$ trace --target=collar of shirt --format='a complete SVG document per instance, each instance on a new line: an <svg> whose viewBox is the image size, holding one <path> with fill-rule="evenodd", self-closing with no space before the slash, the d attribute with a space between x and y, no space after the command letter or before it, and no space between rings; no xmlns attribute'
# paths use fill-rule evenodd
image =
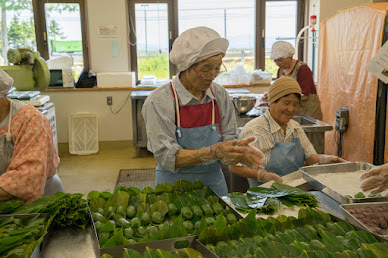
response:
<svg viewBox="0 0 388 258"><path fill-rule="evenodd" d="M210 88L206 90L205 95L205 97L201 100L199 100L195 97L184 87L179 78L179 73L178 73L173 80L172 83L174 86L180 101L182 105L186 105L192 101L192 100L196 100L197 103L205 103L209 102L209 97L211 101L211 99L215 99L210 89Z"/></svg>
<svg viewBox="0 0 388 258"><path fill-rule="evenodd" d="M283 135L284 135L282 129L278 124L273 118L270 113L270 111L269 109L265 112L264 116L268 119L270 126L270 133L273 134L279 132ZM298 123L295 121L291 119L287 124L286 127L286 131L285 138L286 138L292 134L298 127Z"/></svg>

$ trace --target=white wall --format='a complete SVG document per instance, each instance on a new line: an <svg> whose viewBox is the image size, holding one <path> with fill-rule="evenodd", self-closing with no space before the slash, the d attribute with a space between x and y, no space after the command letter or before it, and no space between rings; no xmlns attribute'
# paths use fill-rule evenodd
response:
<svg viewBox="0 0 388 258"><path fill-rule="evenodd" d="M97 113L99 124L98 128L99 132L99 141L111 141L132 140L132 119L130 97L125 105L124 105L125 101L130 93L127 89L126 91L88 91L66 92L45 92L44 94L50 96L51 101L55 104L58 142L60 143L69 142L69 127L68 118L70 113L85 112L92 112ZM112 114L106 103L107 96L112 96L113 100L112 111L117 112L120 107L124 106L121 111L117 114Z"/></svg>
<svg viewBox="0 0 388 258"><path fill-rule="evenodd" d="M126 2L128 0L87 0L87 7L88 33L91 68L94 72L123 72L130 71L129 61L128 32L128 24ZM99 26L103 26L105 25L116 25L119 29L119 35L116 39L108 38L99 37ZM118 52L118 56L112 56L112 47L113 41L117 41Z"/></svg>

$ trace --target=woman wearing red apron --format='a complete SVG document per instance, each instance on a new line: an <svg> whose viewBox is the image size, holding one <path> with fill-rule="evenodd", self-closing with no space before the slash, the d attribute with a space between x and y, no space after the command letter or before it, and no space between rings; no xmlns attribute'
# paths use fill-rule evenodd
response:
<svg viewBox="0 0 388 258"><path fill-rule="evenodd" d="M143 106L142 112L146 125L148 141L147 147L154 155L157 161L156 176L156 184L166 182L172 184L177 180L182 179L192 182L198 179L213 190L217 195L222 196L227 195L227 186L220 167L220 162L231 164L241 163L253 169L259 165L261 161L262 153L249 145L255 138L237 141L237 125L233 107L229 95L223 86L212 82L218 73L229 42L220 36L216 31L205 27L197 27L184 32L175 40L170 55L170 61L175 64L180 71L171 83L162 86L152 92L146 100Z"/></svg>

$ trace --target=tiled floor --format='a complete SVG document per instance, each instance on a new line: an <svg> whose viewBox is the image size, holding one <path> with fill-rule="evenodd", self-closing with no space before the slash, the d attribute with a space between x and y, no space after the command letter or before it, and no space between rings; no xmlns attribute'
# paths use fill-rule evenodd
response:
<svg viewBox="0 0 388 258"><path fill-rule="evenodd" d="M136 150L133 146L131 141L121 141L117 142L100 142L98 154L80 156L68 154L68 144L59 144L59 155L61 159L58 173L64 185L65 192L74 193L82 193L86 196L91 190L102 191L113 191L115 186L120 169L132 169L155 168L156 162L151 153L142 150L140 159L136 157Z"/></svg>

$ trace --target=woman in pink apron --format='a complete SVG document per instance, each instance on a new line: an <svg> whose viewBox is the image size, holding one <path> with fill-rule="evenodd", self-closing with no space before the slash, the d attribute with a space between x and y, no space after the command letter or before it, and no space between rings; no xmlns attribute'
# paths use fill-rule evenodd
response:
<svg viewBox="0 0 388 258"><path fill-rule="evenodd" d="M27 105L22 102L8 99L6 95L13 83L13 79L0 68L0 201L12 199L22 199L26 203L37 199L43 195L51 195L57 192L63 191L63 187L61 181L56 173L55 173L59 163L59 158L55 149L52 136L51 128L46 118L34 107Z"/></svg>
<svg viewBox="0 0 388 258"><path fill-rule="evenodd" d="M171 82L156 89L148 96L143 107L142 112L146 125L148 141L147 147L154 155L157 161L156 176L156 184L166 182L172 184L178 180L182 179L192 182L198 179L213 190L218 196L225 196L228 192L224 176L221 170L220 163L235 164L241 163L253 169L259 165L261 161L262 153L249 145L255 138L237 141L237 125L233 105L227 92L224 87L212 82L218 73L222 64L222 58L225 54L228 46L228 41L220 36L216 31L206 27L197 27L184 32L175 40L170 55L170 61L177 66L179 72Z"/></svg>

